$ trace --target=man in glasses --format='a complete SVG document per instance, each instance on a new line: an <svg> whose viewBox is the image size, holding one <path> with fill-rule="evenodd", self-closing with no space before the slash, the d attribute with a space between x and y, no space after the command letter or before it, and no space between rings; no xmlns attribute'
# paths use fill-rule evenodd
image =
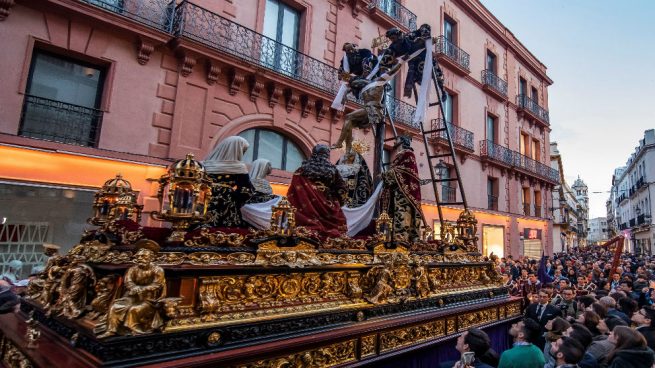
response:
<svg viewBox="0 0 655 368"><path fill-rule="evenodd" d="M559 297L554 299L552 304L556 307L561 310L563 318L571 317L571 318L575 319L578 311L577 306L575 299L575 293L571 287L565 287L560 293Z"/></svg>
<svg viewBox="0 0 655 368"><path fill-rule="evenodd" d="M655 309L648 306L644 306L637 312L632 315L631 321L637 326L636 330L642 334L645 338L647 342L648 347L655 350Z"/></svg>

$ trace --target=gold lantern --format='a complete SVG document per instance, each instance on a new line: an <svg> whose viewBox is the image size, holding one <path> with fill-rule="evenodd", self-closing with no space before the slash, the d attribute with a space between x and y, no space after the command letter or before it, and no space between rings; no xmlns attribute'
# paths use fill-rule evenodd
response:
<svg viewBox="0 0 655 368"><path fill-rule="evenodd" d="M272 206L271 229L276 235L289 236L293 235L295 228L295 213L296 209L292 206L284 196L276 206Z"/></svg>
<svg viewBox="0 0 655 368"><path fill-rule="evenodd" d="M151 217L156 220L172 222L173 231L167 240L171 242L182 242L188 228L191 224L206 221L209 202L211 198L211 181L207 178L205 170L202 164L194 159L194 155L189 153L185 158L176 162L170 166L167 173L160 178L158 196L161 210L151 213Z"/></svg>
<svg viewBox="0 0 655 368"><path fill-rule="evenodd" d="M461 212L457 221L457 238L461 240L464 245L468 248L475 246L478 239L477 234L477 220L471 211L467 209Z"/></svg>
<svg viewBox="0 0 655 368"><path fill-rule="evenodd" d="M100 190L94 194L94 200L93 204L94 214L92 218L86 219L88 223L98 226L103 226L115 220L132 220L139 223L141 217L141 213L143 206L137 204L137 199L138 195L133 191L130 183L126 180L122 178L121 174L117 174L115 178L106 181Z"/></svg>
<svg viewBox="0 0 655 368"><path fill-rule="evenodd" d="M390 216L386 212L382 212L376 221L376 230L378 237L381 241L388 242L392 241L392 222Z"/></svg>

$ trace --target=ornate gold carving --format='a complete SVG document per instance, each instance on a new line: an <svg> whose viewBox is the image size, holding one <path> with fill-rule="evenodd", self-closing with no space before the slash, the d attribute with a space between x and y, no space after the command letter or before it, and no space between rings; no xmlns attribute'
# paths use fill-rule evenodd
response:
<svg viewBox="0 0 655 368"><path fill-rule="evenodd" d="M34 310L29 314L29 319L26 321L27 327L25 335L25 338L27 342L26 347L28 349L35 349L39 347L38 339L40 339L41 333L38 328L39 324L33 317Z"/></svg>
<svg viewBox="0 0 655 368"><path fill-rule="evenodd" d="M284 196L276 205L271 207L272 213L270 230L273 234L283 236L290 236L295 234L296 221L295 220L295 214L296 210Z"/></svg>
<svg viewBox="0 0 655 368"><path fill-rule="evenodd" d="M222 337L220 333L215 331L214 331L207 337L207 341L208 345L212 346L216 345L220 342Z"/></svg>
<svg viewBox="0 0 655 368"><path fill-rule="evenodd" d="M166 291L166 282L163 269L154 263L156 256L154 252L143 247L136 253L135 258L136 265L129 268L124 276L124 285L125 291L122 298L114 300L107 315L107 330L101 337L111 336L117 334L138 334L151 333L160 329L163 324L161 313Z"/></svg>
<svg viewBox="0 0 655 368"><path fill-rule="evenodd" d="M297 367L318 368L331 367L353 362L357 361L356 352L357 339L353 339L314 349L287 355L282 357L277 357L234 366L232 368L276 368Z"/></svg>
<svg viewBox="0 0 655 368"><path fill-rule="evenodd" d="M458 331L462 331L466 330L471 327L474 327L486 324L498 320L498 309L495 307L462 314L457 316L458 320Z"/></svg>
<svg viewBox="0 0 655 368"><path fill-rule="evenodd" d="M521 305L520 301L515 303L509 304L505 306L506 310L506 317L508 318L520 315L521 313Z"/></svg>
<svg viewBox="0 0 655 368"><path fill-rule="evenodd" d="M216 246L221 246L236 247L243 246L244 240L244 236L234 233L228 234L218 231L211 231L207 228L201 228L199 235L194 236L190 239L185 241L185 245L193 247Z"/></svg>
<svg viewBox="0 0 655 368"><path fill-rule="evenodd" d="M376 354L377 342L377 334L362 336L360 340L361 350L360 359L363 359L369 356L372 356Z"/></svg>
<svg viewBox="0 0 655 368"><path fill-rule="evenodd" d="M117 277L114 275L109 275L102 278L96 283L95 288L96 295L90 304L92 311L87 316L89 319L103 323L106 322L106 315L109 309L111 301L114 298L117 284Z"/></svg>
<svg viewBox="0 0 655 368"><path fill-rule="evenodd" d="M366 250L367 240L361 239L354 239L347 237L343 236L338 238L329 238L321 244L321 249L329 249L352 250Z"/></svg>
<svg viewBox="0 0 655 368"><path fill-rule="evenodd" d="M59 297L56 303L49 309L56 314L62 315L70 319L78 318L85 310L87 303L87 296L93 289L96 281L94 272L89 266L83 263L84 259L83 257L72 255L67 269L62 276L58 287Z"/></svg>
<svg viewBox="0 0 655 368"><path fill-rule="evenodd" d="M452 334L456 332L456 322L454 317L451 317L446 319L446 334Z"/></svg>
<svg viewBox="0 0 655 368"><path fill-rule="evenodd" d="M317 256L317 252L314 246L304 242L301 242L297 245L293 247L279 247L276 241L270 241L259 244L255 264L275 266L301 267L313 265L320 265L321 263Z"/></svg>
<svg viewBox="0 0 655 368"><path fill-rule="evenodd" d="M383 353L403 347L417 344L446 335L444 334L444 319L422 324L397 329L380 333L380 353Z"/></svg>
<svg viewBox="0 0 655 368"><path fill-rule="evenodd" d="M33 366L26 356L16 347L12 341L5 337L3 337L1 346L5 347L0 353L2 354L1 358L1 362L4 367L9 368L32 368Z"/></svg>

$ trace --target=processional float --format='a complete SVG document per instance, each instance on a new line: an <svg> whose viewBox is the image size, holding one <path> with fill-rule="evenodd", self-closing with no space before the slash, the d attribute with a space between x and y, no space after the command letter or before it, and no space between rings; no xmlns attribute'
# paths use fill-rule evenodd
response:
<svg viewBox="0 0 655 368"><path fill-rule="evenodd" d="M520 301L510 297L492 261L485 261L477 250L477 222L467 206L458 168L455 179L459 183L461 202L441 202L437 188L438 179L429 160L431 178L422 182L433 184L442 226L439 240L427 235L414 242L397 241L391 229L392 219L384 211L377 216L374 234L361 237L327 238L295 224L294 208L283 198L272 209L270 228L259 230L200 227L206 217L211 185L202 164L189 155L171 165L167 174L160 179L159 208L152 217L172 224L172 228L139 226L142 209L129 182L120 176L106 182L94 199L94 213L88 222L98 227L83 234L81 241L66 254L50 256L44 272L30 284L19 314L0 316L1 362L8 367L40 366L99 367L146 365L160 366L283 367L332 367L378 361L416 348L441 344L471 327L500 326L520 317ZM422 134L428 160L449 157L457 169L454 150L447 125L423 129L426 108L441 105L443 77L433 56L430 29L422 27L411 36L423 46L390 61L401 65L423 55L420 92L412 85L418 108L414 121ZM395 139L392 116L385 110L384 119L375 126L376 174L383 170L380 158L385 138L384 120L388 120ZM455 224L443 220L441 205L463 205L462 213ZM436 134L447 139L450 148L444 153L432 153L429 138ZM367 82L384 86L400 68L391 67L388 76ZM429 86L436 87L437 103L429 103ZM342 89L335 100L338 109L344 104L345 93ZM390 55L381 52L378 64ZM345 77L341 88L348 88Z"/></svg>

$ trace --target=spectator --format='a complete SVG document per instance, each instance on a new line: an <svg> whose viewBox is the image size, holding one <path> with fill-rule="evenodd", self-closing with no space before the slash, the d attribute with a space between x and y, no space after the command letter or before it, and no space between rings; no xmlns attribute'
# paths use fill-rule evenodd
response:
<svg viewBox="0 0 655 368"><path fill-rule="evenodd" d="M584 348L579 342L569 337L562 337L555 342L552 352L556 360L556 366L559 368L577 368L579 363L582 359L584 355Z"/></svg>
<svg viewBox="0 0 655 368"><path fill-rule="evenodd" d="M618 304L618 308L623 312L630 318L632 318L632 316L637 310L637 302L634 300L628 297L624 297L620 299L619 299L617 303Z"/></svg>
<svg viewBox="0 0 655 368"><path fill-rule="evenodd" d="M577 314L578 308L578 303L574 300L575 296L573 289L569 287L565 287L558 296L559 297L554 298L552 304L554 305L562 311L562 317L566 318L568 317L575 318Z"/></svg>
<svg viewBox="0 0 655 368"><path fill-rule="evenodd" d="M600 303L604 305L607 309L607 316L615 316L621 318L628 326L630 323L630 318L623 312L616 309L616 300L609 296L600 298Z"/></svg>
<svg viewBox="0 0 655 368"><path fill-rule="evenodd" d="M639 299L639 293L633 291L633 281L624 280L620 282L621 291L625 292L627 296L634 300L634 301L638 301Z"/></svg>
<svg viewBox="0 0 655 368"><path fill-rule="evenodd" d="M540 331L540 327L536 322L529 318L524 319L512 325L509 334L513 337L514 341L513 347L502 353L498 368L528 368L543 367L545 363L544 355L540 349L532 343L539 337Z"/></svg>
<svg viewBox="0 0 655 368"><path fill-rule="evenodd" d="M598 302L594 302L588 309L596 313L601 318L599 319L604 319L607 315L607 308L603 305Z"/></svg>
<svg viewBox="0 0 655 368"><path fill-rule="evenodd" d="M642 368L651 367L655 361L655 353L647 347L645 338L640 333L625 326L616 326L607 338L614 343L616 347L609 353L607 361L609 362L608 368Z"/></svg>
<svg viewBox="0 0 655 368"><path fill-rule="evenodd" d="M599 315L592 311L586 310L576 320L576 322L581 324L585 326L592 334L592 338L597 336L601 334L597 327L600 320Z"/></svg>
<svg viewBox="0 0 655 368"><path fill-rule="evenodd" d="M564 334L564 336L570 337L577 341L582 345L585 350L590 346L593 340L591 332L583 325L579 323L574 323ZM590 354L585 352L585 353L582 359L579 363L580 368L593 368L597 367L597 362L595 358Z"/></svg>
<svg viewBox="0 0 655 368"><path fill-rule="evenodd" d="M456 368L470 367L483 368L490 368L495 367L498 363L498 358L496 353L490 347L491 342L487 334L483 331L478 329L472 328L462 334L457 340L456 349L463 355L466 353L473 353L473 363L466 366L463 358L452 367ZM495 364L488 364L485 362L493 363L495 357Z"/></svg>
<svg viewBox="0 0 655 368"><path fill-rule="evenodd" d="M632 322L637 326L636 330L643 335L647 343L647 346L652 349L655 349L655 310L651 307L643 307L637 312L633 314L632 318Z"/></svg>
<svg viewBox="0 0 655 368"><path fill-rule="evenodd" d="M628 324L620 318L615 316L609 316L605 319L600 321L598 325L598 329L601 333L601 335L594 337L591 344L587 350L587 353L591 355L596 360L599 365L603 367L607 365L607 358L608 352L612 351L615 347L614 343L608 339L608 334L617 326L628 326Z"/></svg>
<svg viewBox="0 0 655 368"><path fill-rule="evenodd" d="M547 322L545 327L547 331L544 336L546 341L545 346L543 351L546 362L547 360L546 367L556 367L556 361L555 357L551 353L551 345L556 341L562 337L564 332L570 327L570 323L561 317L557 317Z"/></svg>
<svg viewBox="0 0 655 368"><path fill-rule="evenodd" d="M534 343L541 349L543 350L545 343L543 336L543 332L545 332L545 326L548 321L556 317L561 316L561 310L553 305L549 304L549 295L544 289L538 292L538 302L529 305L525 312L524 317L532 319L540 325L540 333L537 339Z"/></svg>

